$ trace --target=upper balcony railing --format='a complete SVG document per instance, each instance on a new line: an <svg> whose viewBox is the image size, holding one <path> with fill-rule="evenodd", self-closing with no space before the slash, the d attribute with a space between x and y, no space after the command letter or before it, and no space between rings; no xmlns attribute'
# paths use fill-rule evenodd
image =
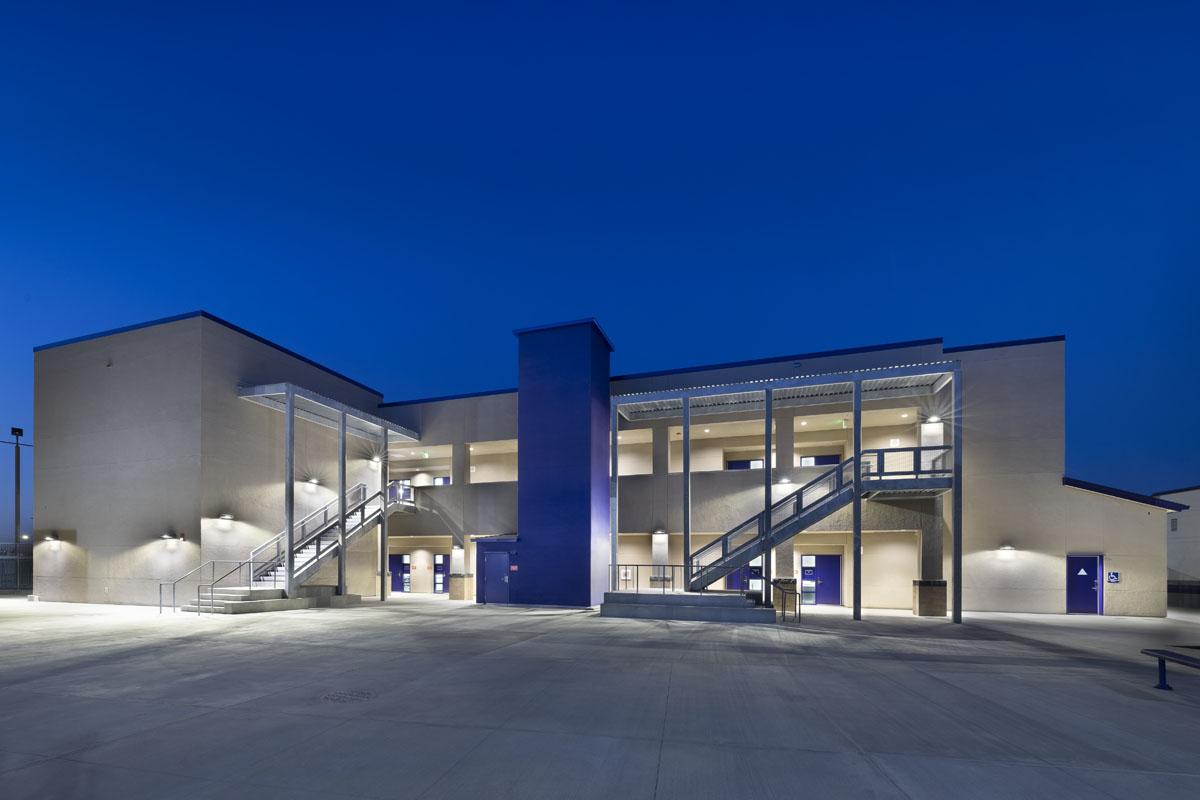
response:
<svg viewBox="0 0 1200 800"><path fill-rule="evenodd" d="M948 445L902 447L862 450L862 480L945 477L953 474L953 447Z"/></svg>

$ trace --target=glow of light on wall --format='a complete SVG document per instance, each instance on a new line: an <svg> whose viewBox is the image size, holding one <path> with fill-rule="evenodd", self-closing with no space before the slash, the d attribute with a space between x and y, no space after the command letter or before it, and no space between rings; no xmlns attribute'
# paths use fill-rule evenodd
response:
<svg viewBox="0 0 1200 800"><path fill-rule="evenodd" d="M1010 544L1005 544L998 548L997 553L998 559L1008 561L1013 559L1015 555L1015 548Z"/></svg>

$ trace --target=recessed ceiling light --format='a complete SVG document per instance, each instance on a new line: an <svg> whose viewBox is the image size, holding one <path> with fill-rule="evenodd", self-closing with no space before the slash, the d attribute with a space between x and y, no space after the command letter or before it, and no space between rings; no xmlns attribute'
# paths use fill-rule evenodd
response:
<svg viewBox="0 0 1200 800"><path fill-rule="evenodd" d="M469 447L469 451L474 451L474 449L473 447Z"/></svg>
<svg viewBox="0 0 1200 800"><path fill-rule="evenodd" d="M903 414L901 414L901 418L908 418L909 416L908 412Z"/></svg>
<svg viewBox="0 0 1200 800"><path fill-rule="evenodd" d="M805 426L809 423L806 421L801 421L800 424L801 426Z"/></svg>
<svg viewBox="0 0 1200 800"><path fill-rule="evenodd" d="M704 431L705 433L709 433L710 431L710 429L709 428L705 428Z"/></svg>
<svg viewBox="0 0 1200 800"><path fill-rule="evenodd" d="M622 438L619 434L617 437L617 438L619 442Z"/></svg>

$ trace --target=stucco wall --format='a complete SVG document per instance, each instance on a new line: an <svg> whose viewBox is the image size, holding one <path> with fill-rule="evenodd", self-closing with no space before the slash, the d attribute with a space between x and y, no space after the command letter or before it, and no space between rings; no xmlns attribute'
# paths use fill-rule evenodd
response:
<svg viewBox="0 0 1200 800"><path fill-rule="evenodd" d="M1200 581L1200 488L1164 495L1162 499L1190 506L1188 510L1170 513L1167 517L1168 567L1168 576L1169 580L1192 581ZM1176 531L1170 531L1170 523L1172 519L1176 520Z"/></svg>
<svg viewBox="0 0 1200 800"><path fill-rule="evenodd" d="M38 436L34 472L34 593L46 600L86 602L157 603L158 583L176 578L200 562L201 403L200 382L201 319L195 318L38 351L34 357L34 416ZM165 531L185 534L186 542L168 542L157 538ZM58 531L60 542L41 541L50 531Z"/></svg>

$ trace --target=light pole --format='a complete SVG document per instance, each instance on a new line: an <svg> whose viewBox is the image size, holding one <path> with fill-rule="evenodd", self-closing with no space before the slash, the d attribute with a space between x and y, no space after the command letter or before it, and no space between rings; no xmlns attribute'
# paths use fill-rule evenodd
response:
<svg viewBox="0 0 1200 800"><path fill-rule="evenodd" d="M19 440L24 434L23 428L12 427L10 431L14 438L13 444L14 448L14 477L15 481L14 498L14 543L19 544L21 540L20 529L21 476L20 467L20 446L33 447L29 444L23 444Z"/></svg>

